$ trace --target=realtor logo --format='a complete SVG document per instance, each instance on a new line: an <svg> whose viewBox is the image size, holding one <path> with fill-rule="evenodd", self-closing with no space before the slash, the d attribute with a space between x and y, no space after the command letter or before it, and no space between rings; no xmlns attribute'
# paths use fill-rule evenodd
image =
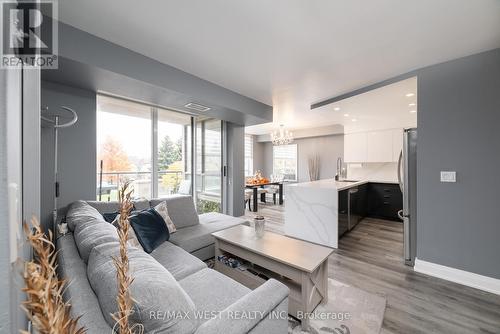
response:
<svg viewBox="0 0 500 334"><path fill-rule="evenodd" d="M53 1L1 1L1 10L3 22L1 36L1 49L2 53L1 57L0 68L19 68L23 65L29 65L40 68L49 69L56 69L58 65L57 10L57 3Z"/></svg>

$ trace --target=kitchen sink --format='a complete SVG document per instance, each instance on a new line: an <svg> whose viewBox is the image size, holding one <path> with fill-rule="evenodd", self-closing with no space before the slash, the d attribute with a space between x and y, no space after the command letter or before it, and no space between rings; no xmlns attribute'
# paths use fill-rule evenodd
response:
<svg viewBox="0 0 500 334"><path fill-rule="evenodd" d="M359 182L359 180L340 180L337 182L343 182L352 183Z"/></svg>

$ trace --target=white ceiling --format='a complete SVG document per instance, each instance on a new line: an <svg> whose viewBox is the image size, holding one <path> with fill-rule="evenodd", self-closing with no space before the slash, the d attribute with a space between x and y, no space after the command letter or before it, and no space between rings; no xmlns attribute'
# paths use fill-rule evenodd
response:
<svg viewBox="0 0 500 334"><path fill-rule="evenodd" d="M314 109L315 117L321 119L344 125L344 132L347 133L385 129L415 127L417 126L417 114L418 110L417 101L417 78L414 77L339 101L339 102L324 106ZM407 94L414 94L408 97Z"/></svg>
<svg viewBox="0 0 500 334"><path fill-rule="evenodd" d="M250 1L198 0L152 0L148 1L126 0L59 0L59 18L64 22L103 38L262 102L272 104L274 108L274 126L283 123L290 128L297 129L333 124L337 121L334 115L310 109L310 104L334 96L425 66L495 48L500 47L500 1L496 0L306 0L254 0ZM253 133L267 131L268 125L252 127Z"/></svg>

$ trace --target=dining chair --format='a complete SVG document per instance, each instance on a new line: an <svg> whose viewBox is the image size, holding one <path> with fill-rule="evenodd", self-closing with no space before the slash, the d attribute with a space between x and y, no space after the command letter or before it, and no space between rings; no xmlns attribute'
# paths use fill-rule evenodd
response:
<svg viewBox="0 0 500 334"><path fill-rule="evenodd" d="M277 185L271 185L267 187L266 188L266 192L273 195L273 204L276 205L276 199L277 195L279 192L279 186ZM284 175L271 175L271 182L283 182L284 180Z"/></svg>
<svg viewBox="0 0 500 334"><path fill-rule="evenodd" d="M249 211L252 211L251 206L251 202L253 191L252 189L245 189L245 207L248 202L248 207Z"/></svg>

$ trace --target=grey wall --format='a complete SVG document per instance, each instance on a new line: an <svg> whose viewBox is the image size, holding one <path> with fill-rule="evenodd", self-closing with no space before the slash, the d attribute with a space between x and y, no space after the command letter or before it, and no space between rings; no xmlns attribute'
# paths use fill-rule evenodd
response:
<svg viewBox="0 0 500 334"><path fill-rule="evenodd" d="M418 232L417 255L419 259L500 279L500 219L498 214L500 181L499 171L500 161L500 48L492 51L429 67L418 71L418 207ZM439 183L439 172L445 170L457 171L457 183Z"/></svg>
<svg viewBox="0 0 500 334"><path fill-rule="evenodd" d="M78 114L79 118L77 123L72 127L59 129L59 171L60 189L59 208L63 208L72 202L81 199L87 200L95 199L96 189L96 95L92 92L71 87L43 81L42 86L41 103L43 107L48 107L50 111L58 110L61 105L73 108ZM41 217L43 224L50 224L53 205L53 171L54 165L53 128L42 125L41 142Z"/></svg>
<svg viewBox="0 0 500 334"><path fill-rule="evenodd" d="M254 134L253 139L253 168L254 174L257 170L262 169L260 170L264 169L265 160L264 151L264 146L265 144L261 142L258 142L258 138Z"/></svg>
<svg viewBox="0 0 500 334"><path fill-rule="evenodd" d="M298 182L309 181L308 162L308 157L317 154L320 158L320 179L326 179L335 177L336 165L336 161L338 157L343 157L344 147L344 142L343 135L332 135L320 137L295 139L293 144L297 144L298 156ZM254 144L254 170L260 169L268 177L273 171L272 159L273 155L273 144L269 142L261 143ZM255 161L255 157L260 157L257 159L263 159Z"/></svg>
<svg viewBox="0 0 500 334"><path fill-rule="evenodd" d="M227 154L226 158L228 169L227 202L227 213L237 217L244 215L245 212L244 205L244 128L245 127L227 122Z"/></svg>

